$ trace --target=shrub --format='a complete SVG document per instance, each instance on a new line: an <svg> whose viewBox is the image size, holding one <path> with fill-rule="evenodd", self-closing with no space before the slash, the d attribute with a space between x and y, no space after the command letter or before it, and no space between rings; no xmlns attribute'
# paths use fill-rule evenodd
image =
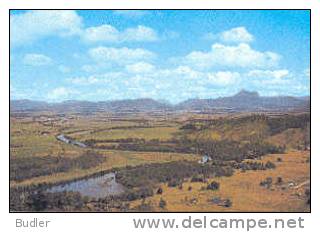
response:
<svg viewBox="0 0 320 232"><path fill-rule="evenodd" d="M182 182L180 179L171 179L168 183L168 187L175 187L179 186Z"/></svg>
<svg viewBox="0 0 320 232"><path fill-rule="evenodd" d="M207 190L218 190L220 185L218 182L213 181L208 185L207 186Z"/></svg>
<svg viewBox="0 0 320 232"><path fill-rule="evenodd" d="M276 183L279 184L283 183L282 177L277 177L277 179Z"/></svg>
<svg viewBox="0 0 320 232"><path fill-rule="evenodd" d="M273 163L269 161L265 164L265 167L268 169L272 169L276 168L276 165Z"/></svg>
<svg viewBox="0 0 320 232"><path fill-rule="evenodd" d="M272 184L272 178L271 177L267 177L266 179L260 182L260 186L270 188Z"/></svg>
<svg viewBox="0 0 320 232"><path fill-rule="evenodd" d="M224 205L224 207L228 207L228 208L232 206L232 201L230 199L226 199L228 200L225 200Z"/></svg>
<svg viewBox="0 0 320 232"><path fill-rule="evenodd" d="M191 178L191 182L205 182L204 178L197 175L195 175Z"/></svg>
<svg viewBox="0 0 320 232"><path fill-rule="evenodd" d="M160 186L157 191L157 194L162 194L163 192L163 190Z"/></svg>
<svg viewBox="0 0 320 232"><path fill-rule="evenodd" d="M163 209L165 208L167 204L165 200L161 198L159 202L159 207Z"/></svg>

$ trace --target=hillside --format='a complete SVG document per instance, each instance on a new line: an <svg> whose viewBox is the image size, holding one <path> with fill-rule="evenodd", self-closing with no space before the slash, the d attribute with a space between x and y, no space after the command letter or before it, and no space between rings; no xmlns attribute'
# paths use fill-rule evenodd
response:
<svg viewBox="0 0 320 232"><path fill-rule="evenodd" d="M310 107L310 97L301 97L283 96L269 97L261 96L256 92L251 92L243 90L232 96L213 99L190 99L175 105L164 103L151 99L138 99L126 100L104 101L97 102L69 100L58 103L47 103L42 101L22 100L11 100L11 112L46 111L52 111L61 113L74 112L81 113L104 112L114 112L119 113L124 112L128 113L133 112L153 112L158 111L163 112L172 111L170 112L183 111L189 112L200 111L232 111L237 112L260 111L307 111Z"/></svg>

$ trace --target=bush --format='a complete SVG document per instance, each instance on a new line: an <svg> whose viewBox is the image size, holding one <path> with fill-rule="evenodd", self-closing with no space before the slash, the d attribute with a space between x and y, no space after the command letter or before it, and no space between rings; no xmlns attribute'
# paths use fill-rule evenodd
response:
<svg viewBox="0 0 320 232"><path fill-rule="evenodd" d="M159 202L159 207L163 209L165 208L167 204L165 200L161 198Z"/></svg>
<svg viewBox="0 0 320 232"><path fill-rule="evenodd" d="M272 169L276 168L276 165L273 163L269 161L265 164L265 167L268 169Z"/></svg>
<svg viewBox="0 0 320 232"><path fill-rule="evenodd" d="M280 184L283 183L282 177L277 177L277 179L276 184Z"/></svg>
<svg viewBox="0 0 320 232"><path fill-rule="evenodd" d="M195 175L191 178L191 182L205 182L204 178L197 175Z"/></svg>
<svg viewBox="0 0 320 232"><path fill-rule="evenodd" d="M228 207L228 208L232 206L232 201L229 199L227 199L224 203L224 207Z"/></svg>
<svg viewBox="0 0 320 232"><path fill-rule="evenodd" d="M218 182L213 181L208 185L207 186L207 190L218 190L220 185Z"/></svg>
<svg viewBox="0 0 320 232"><path fill-rule="evenodd" d="M163 192L163 190L160 186L157 191L157 194L162 194Z"/></svg>
<svg viewBox="0 0 320 232"><path fill-rule="evenodd" d="M143 187L136 190L131 190L125 194L125 196L126 200L131 201L139 199L142 199L148 197L153 196L153 189L150 187Z"/></svg>
<svg viewBox="0 0 320 232"><path fill-rule="evenodd" d="M173 179L168 182L168 187L176 187L181 185L182 184L182 180L178 179Z"/></svg>
<svg viewBox="0 0 320 232"><path fill-rule="evenodd" d="M272 184L272 178L271 177L267 177L266 179L260 182L260 186L268 188L270 188Z"/></svg>

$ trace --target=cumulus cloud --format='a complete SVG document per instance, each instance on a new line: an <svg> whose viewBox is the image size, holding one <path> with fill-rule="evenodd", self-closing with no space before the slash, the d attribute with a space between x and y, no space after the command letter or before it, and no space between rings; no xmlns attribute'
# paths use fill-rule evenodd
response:
<svg viewBox="0 0 320 232"><path fill-rule="evenodd" d="M25 65L32 66L43 66L52 64L52 59L49 57L45 55L41 54L29 53L31 54L26 54L23 58L23 62Z"/></svg>
<svg viewBox="0 0 320 232"><path fill-rule="evenodd" d="M211 68L216 66L220 67L224 67L255 68L265 68L277 66L279 61L281 57L276 53L268 51L262 52L252 49L249 44L242 43L238 45L234 46L229 46L217 43L212 45L211 51L207 52L194 51L188 54L186 57L182 58L182 62L198 68Z"/></svg>
<svg viewBox="0 0 320 232"><path fill-rule="evenodd" d="M28 11L25 13L19 14L15 14L10 16L10 40L12 45L14 46L32 42L40 38L56 35L61 36L69 36L74 35L80 33L82 25L82 20L80 16L78 16L76 12L71 10L36 10L32 11Z"/></svg>
<svg viewBox="0 0 320 232"><path fill-rule="evenodd" d="M244 27L238 27L216 34L213 33L209 33L205 34L203 38L209 40L218 40L223 43L249 43L253 41L254 40L254 36L248 32L246 28Z"/></svg>
<svg viewBox="0 0 320 232"><path fill-rule="evenodd" d="M67 81L73 84L78 85L87 85L100 84L104 84L112 82L114 80L120 80L118 79L125 76L124 73L120 72L108 72L108 73L92 75L85 77L86 76L80 77L78 77L68 78Z"/></svg>
<svg viewBox="0 0 320 232"><path fill-rule="evenodd" d="M240 78L240 74L238 72L222 71L224 72L221 71L214 73L208 73L208 79L212 82L219 85L229 85L235 83Z"/></svg>
<svg viewBox="0 0 320 232"><path fill-rule="evenodd" d="M72 96L71 95L79 93L75 90L63 87L59 87L50 91L47 96L48 99L56 101L54 100L57 100L58 101L67 99Z"/></svg>
<svg viewBox="0 0 320 232"><path fill-rule="evenodd" d="M58 36L62 37L76 35L80 37L85 41L90 42L98 42L100 41L117 43L126 42L148 42L160 40L156 31L152 28L140 25L120 31L111 25L106 24L94 27L84 28L82 21L83 21L82 17L78 15L76 11L70 10L43 10L39 11L35 10L33 11L27 11L26 13L14 14L10 16L10 26L11 30L10 39L12 45L17 46L27 44L35 41L39 39L51 36Z"/></svg>
<svg viewBox="0 0 320 232"><path fill-rule="evenodd" d="M128 42L143 42L141 41L147 42L156 41L159 39L156 31L151 28L145 26L139 25L136 27L128 28L123 31L118 30L114 27L110 25L105 24L100 26L95 27L91 27L84 30L83 35L83 39L88 42L96 42L100 41L117 43Z"/></svg>
<svg viewBox="0 0 320 232"><path fill-rule="evenodd" d="M310 68L308 68L303 71L305 78L306 76L309 80L310 76Z"/></svg>
<svg viewBox="0 0 320 232"><path fill-rule="evenodd" d="M148 73L154 71L155 67L151 64L144 62L139 62L134 64L128 65L126 66L126 70L131 73Z"/></svg>
<svg viewBox="0 0 320 232"><path fill-rule="evenodd" d="M111 47L107 47L99 46L101 47L94 48L89 50L89 56L94 60L99 63L103 62L107 63L108 62L113 62L119 64L130 64L135 63L139 61L151 60L155 57L154 53L148 50L139 48L134 49L126 48L128 47L117 48Z"/></svg>
<svg viewBox="0 0 320 232"><path fill-rule="evenodd" d="M183 85L197 86L202 85L206 86L207 85L225 86L233 84L240 80L241 76L238 72L223 71L213 72L207 72L197 71L187 66L181 66L169 69L155 69L154 65L142 62L141 62L130 65L126 65L126 70L119 72L109 72L102 74L96 74L85 77L76 77L67 79L69 82L76 85L84 85L105 84L109 85L116 82L118 86L124 85L130 88L137 88L141 86L149 84L153 88L159 89L168 88L172 85L174 86L181 85L183 90Z"/></svg>
<svg viewBox="0 0 320 232"><path fill-rule="evenodd" d="M289 75L289 71L285 69L280 69L282 70L253 70L249 71L248 76L250 77L267 78L275 78L280 79L288 76Z"/></svg>
<svg viewBox="0 0 320 232"><path fill-rule="evenodd" d="M252 41L253 41L254 37L253 35L249 33L245 27L236 27L224 32L220 33L219 38L222 42L231 43L248 43Z"/></svg>

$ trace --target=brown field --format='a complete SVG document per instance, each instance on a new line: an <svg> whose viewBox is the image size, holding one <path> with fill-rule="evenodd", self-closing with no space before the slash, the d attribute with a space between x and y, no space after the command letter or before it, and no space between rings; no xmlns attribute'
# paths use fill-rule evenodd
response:
<svg viewBox="0 0 320 232"><path fill-rule="evenodd" d="M171 188L164 184L159 185L163 190L162 194L148 198L146 202L150 203L155 211L196 211L219 212L223 211L238 212L244 211L251 212L286 212L290 211L295 212L308 211L309 209L305 203L306 200L304 194L305 190L309 188L310 172L310 163L305 161L310 158L309 152L292 151L286 154L268 155L262 158L263 162L271 161L276 163L277 168L273 170L251 171L242 172L238 171L231 177L210 178L207 182L216 181L220 183L220 189L215 191L209 190L201 190L201 187L206 187L207 183L191 183L190 181L183 183L183 189L175 188ZM273 184L272 189L266 189L258 184L267 177L272 177L273 181L278 177L282 177L283 181L282 185ZM210 202L213 197L219 197L223 199L229 198L232 202L232 207L228 208L219 206ZM167 203L166 209L160 209L159 202L162 197ZM130 205L134 207L142 203L140 199ZM282 157L282 162L276 162L278 157ZM191 191L187 190L189 186L193 187ZM289 187L291 182L295 186Z"/></svg>
<svg viewBox="0 0 320 232"><path fill-rule="evenodd" d="M152 187L154 195L141 199L126 201L129 205L124 211L137 211L141 205L147 204L151 211L194 211L217 212L226 211L237 212L242 211L253 212L308 212L310 209L305 192L310 188L310 170L309 131L307 126L297 126L284 128L279 132L263 118L245 120L241 119L252 116L250 114L228 115L194 115L190 114L172 115L168 117L132 115L127 117L115 117L107 114L83 115L59 115L39 113L32 113L26 116L10 118L10 159L19 172L29 174L30 170L38 171L28 177L10 177L10 188L15 189L51 185L72 181L116 168L126 170L128 166L132 167L150 164L189 161L196 163L201 159L203 152L192 148L192 142L204 141L224 144L233 141L241 146L259 141L274 146L278 146L285 150L285 154L269 154L252 161L266 163L270 161L276 165L275 169L241 171L235 168L233 176L210 177L204 182L191 182L189 178L183 180L182 187L168 187L168 183L155 182ZM77 141L85 143L90 140L94 143L85 148L58 141L56 135L63 134ZM97 165L93 162L92 166L83 168L87 161L82 161L83 157L88 152L92 152L103 160ZM224 207L212 202L212 198L229 199L233 204L229 207ZM75 211L102 210L95 203L89 201L83 208ZM213 181L219 182L220 186L218 190L206 190L206 186ZM268 177L272 177L273 183L268 189L259 184ZM42 167L37 164L38 159L53 163ZM166 206L160 209L159 205L160 198L166 201ZM191 123L195 129L182 129L182 127ZM59 169L65 160L69 162L68 166ZM155 193L160 186L163 190L162 194ZM281 183L275 183L278 177L282 178ZM71 163L78 158L80 163ZM28 164L24 163L24 159L28 159ZM111 211L119 211L118 207ZM211 165L209 161L205 166Z"/></svg>

